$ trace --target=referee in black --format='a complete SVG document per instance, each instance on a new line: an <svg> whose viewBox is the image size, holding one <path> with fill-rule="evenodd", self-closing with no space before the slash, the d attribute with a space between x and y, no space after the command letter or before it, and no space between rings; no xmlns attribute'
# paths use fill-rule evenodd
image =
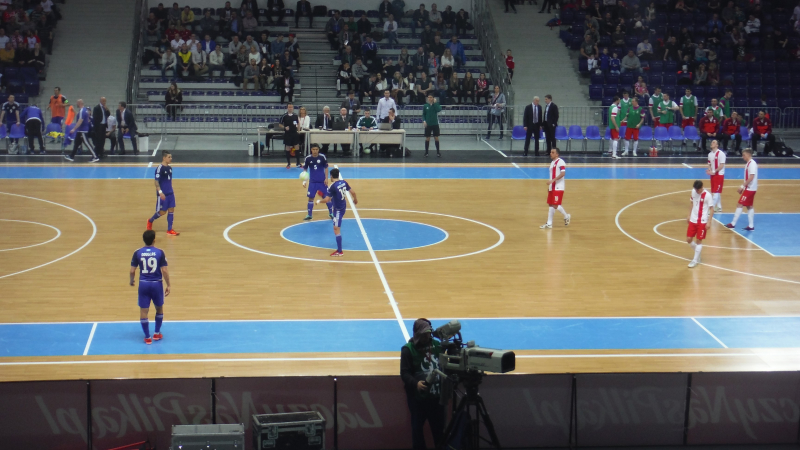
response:
<svg viewBox="0 0 800 450"><path fill-rule="evenodd" d="M281 117L280 122L284 130L284 134L283 141L285 149L285 153L287 160L287 169L291 168L291 152L293 147L298 147L295 151L296 163L296 167L302 167L300 160L300 155L305 152L299 148L300 140L298 129L299 116L294 113L294 108L292 103L288 103L287 108L287 112Z"/></svg>

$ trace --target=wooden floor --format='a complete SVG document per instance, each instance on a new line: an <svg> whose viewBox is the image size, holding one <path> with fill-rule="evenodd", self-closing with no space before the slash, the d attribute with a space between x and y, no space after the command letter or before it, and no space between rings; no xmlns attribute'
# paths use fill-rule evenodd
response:
<svg viewBox="0 0 800 450"><path fill-rule="evenodd" d="M552 231L537 228L546 220L545 180L358 180L351 183L358 194L361 218L384 218L422 222L448 230L448 240L433 247L380 253L381 265L403 317L585 317L763 315L800 315L800 258L775 258L716 223L711 226L703 255L704 266L689 271L684 260L653 250L623 234L617 224L634 238L663 252L689 258L692 250L685 244L656 235L654 225L688 216L691 181L569 180L564 205L573 220L567 229L557 213ZM231 240L261 251L298 258L329 260L327 250L294 244L280 237L279 231L300 221L305 214L304 192L295 180L175 180L177 237L165 236L166 219L156 221L157 245L166 251L173 287L164 310L168 320L318 319L395 318L374 265L307 261L274 257L243 250L226 241L222 233L234 223L257 216L296 211L246 222L230 231ZM56 226L63 235L49 244L0 253L0 303L4 323L126 321L137 319L136 289L127 284L130 256L139 247L146 220L155 206L150 178L142 180L0 180L0 191L48 200L54 204L16 196L0 195L0 249L31 246L53 238L53 229L20 220ZM0 358L1 363L75 360L81 364L0 366L0 380L141 377L347 374L395 374L398 364L392 353L362 354L313 354L319 359L307 362L302 354L224 355L232 361L135 364L85 364L92 360L107 361L124 357ZM591 357L605 352L519 351L518 372L766 370L800 366L800 352L720 350L733 356L680 356L693 351L628 352L665 354L657 357ZM799 181L764 181L759 183L757 212L800 211ZM685 220L659 226L660 233L684 242ZM732 212L738 197L731 182L722 195L725 212ZM484 250L498 242L499 234L482 223L501 230L504 243L477 255L422 262L392 262L446 258ZM371 261L368 252L347 252L345 261ZM62 260L44 265L81 247L94 235L91 220L96 224L96 235L82 250ZM202 355L150 357L201 360ZM637 201L673 192L631 206L618 216L619 211ZM430 212L469 219L415 213L406 211ZM317 209L318 221L328 215Z"/></svg>

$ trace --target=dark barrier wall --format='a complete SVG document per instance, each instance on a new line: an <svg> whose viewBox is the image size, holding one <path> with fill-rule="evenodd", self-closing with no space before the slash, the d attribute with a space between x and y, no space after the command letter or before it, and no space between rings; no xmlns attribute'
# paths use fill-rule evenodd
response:
<svg viewBox="0 0 800 450"><path fill-rule="evenodd" d="M25 382L0 384L0 439L4 448L44 448L58 450L91 448L102 450L148 439L162 449L169 446L172 424L245 423L250 446L250 416L257 414L313 410L321 413L327 420L326 448L348 450L410 448L410 421L404 392L398 375L379 377L309 377ZM503 447L632 446L698 444L742 444L797 443L800 432L800 372L762 373L519 375L486 376L480 390Z"/></svg>

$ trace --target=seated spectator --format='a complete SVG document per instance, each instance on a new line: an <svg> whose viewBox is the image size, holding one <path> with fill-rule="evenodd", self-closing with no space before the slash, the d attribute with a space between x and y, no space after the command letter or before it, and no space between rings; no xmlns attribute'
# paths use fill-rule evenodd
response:
<svg viewBox="0 0 800 450"><path fill-rule="evenodd" d="M611 13L607 12L603 18L599 23L600 27L596 29L600 35L609 37L610 38L616 29L617 21L614 20Z"/></svg>
<svg viewBox="0 0 800 450"><path fill-rule="evenodd" d="M713 86L718 86L720 82L720 75L718 67L715 62L709 62L707 81L708 85Z"/></svg>
<svg viewBox="0 0 800 450"><path fill-rule="evenodd" d="M280 59L276 59L273 61L272 68L273 86L273 90L280 90L279 82L283 82L283 76L284 70L280 63Z"/></svg>
<svg viewBox="0 0 800 450"><path fill-rule="evenodd" d="M182 28L192 30L195 23L195 18L194 14L189 6L185 6L181 14L180 23Z"/></svg>
<svg viewBox="0 0 800 450"><path fill-rule="evenodd" d="M240 8L240 14L244 17L247 11L252 12L255 18L258 19L259 11L258 0L242 0Z"/></svg>
<svg viewBox="0 0 800 450"><path fill-rule="evenodd" d="M349 92L352 89L354 84L358 87L359 81L357 78L353 76L351 68L349 62L343 62L337 70L337 98L342 96L341 90L343 85L346 85Z"/></svg>
<svg viewBox="0 0 800 450"><path fill-rule="evenodd" d="M351 68L351 72L353 76L358 82L355 87L354 90L358 91L363 90L362 86L369 82L369 72L368 68L364 65L361 57L356 57L356 62Z"/></svg>
<svg viewBox="0 0 800 450"><path fill-rule="evenodd" d="M259 64L262 58L261 54L257 49L257 47L252 47L251 46L249 54L248 52L248 58L249 62L253 62L257 65Z"/></svg>
<svg viewBox="0 0 800 450"><path fill-rule="evenodd" d="M424 104L428 94L435 91L434 87L428 77L426 72L422 72L420 77L417 81L416 88L416 95L415 104Z"/></svg>
<svg viewBox="0 0 800 450"><path fill-rule="evenodd" d="M457 73L452 73L448 80L447 93L447 102L454 104L458 101L461 90L461 82L458 77Z"/></svg>
<svg viewBox="0 0 800 450"><path fill-rule="evenodd" d="M252 11L248 10L245 14L245 16L242 21L243 30L245 34L256 34L258 27L258 21L254 15Z"/></svg>
<svg viewBox="0 0 800 450"><path fill-rule="evenodd" d="M472 103L475 103L476 84L471 72L467 72L464 78L461 83L461 88L458 95L458 104L466 104L466 100L472 100Z"/></svg>
<svg viewBox="0 0 800 450"><path fill-rule="evenodd" d="M366 13L362 14L360 19L356 22L357 28L355 31L362 36L362 38L368 35L372 32L372 24L367 17Z"/></svg>
<svg viewBox="0 0 800 450"><path fill-rule="evenodd" d="M173 51L171 47L168 47L162 57L161 62L161 71L162 77L166 77L166 70L173 70L173 79L178 78L178 73L177 58ZM0 59L2 59L1 55Z"/></svg>
<svg viewBox="0 0 800 450"><path fill-rule="evenodd" d="M455 61L455 67L458 68L462 67L465 64L466 60L464 48L462 43L458 39L458 35L452 35L450 40L447 44L447 48L451 51Z"/></svg>
<svg viewBox="0 0 800 450"><path fill-rule="evenodd" d="M612 43L617 46L625 46L625 34L622 30L622 26L617 26L615 29L614 33L612 33L611 38Z"/></svg>
<svg viewBox="0 0 800 450"><path fill-rule="evenodd" d="M710 48L715 49L719 48L723 37L720 29L715 27L707 34L706 38L706 42Z"/></svg>
<svg viewBox="0 0 800 450"><path fill-rule="evenodd" d="M249 66L249 53L246 46L243 45L239 47L238 53L235 54L233 70L234 74L241 75L245 67Z"/></svg>
<svg viewBox="0 0 800 450"><path fill-rule="evenodd" d="M468 21L468 14L463 8L459 10L456 16L455 23L455 33L459 35L466 35L469 27L471 27Z"/></svg>
<svg viewBox="0 0 800 450"><path fill-rule="evenodd" d="M697 69L694 73L694 85L707 85L708 83L707 76L708 78L708 73L706 69L706 65L702 63L698 65Z"/></svg>
<svg viewBox="0 0 800 450"><path fill-rule="evenodd" d="M419 9L415 10L412 17L411 28L412 26L412 36L416 37L416 32L417 28L423 28L427 25L429 25L429 12L425 8L425 4L420 4Z"/></svg>
<svg viewBox="0 0 800 450"><path fill-rule="evenodd" d="M415 54L411 56L410 60L410 65L412 70L417 74L427 71L427 61L428 57L424 50L423 46L419 46Z"/></svg>
<svg viewBox="0 0 800 450"><path fill-rule="evenodd" d="M173 121L176 121L177 113L183 108L179 105L182 105L183 101L182 91L180 90L175 82L172 82L165 95L165 105L168 117L171 117Z"/></svg>
<svg viewBox="0 0 800 450"><path fill-rule="evenodd" d="M642 74L642 68L641 63L638 57L634 53L631 49L626 56L622 58L621 65L621 73L629 72L633 71Z"/></svg>
<svg viewBox="0 0 800 450"><path fill-rule="evenodd" d="M148 36L159 36L161 28L160 27L160 22L153 12L150 12L147 20L146 31ZM39 21L42 19L40 17Z"/></svg>
<svg viewBox="0 0 800 450"><path fill-rule="evenodd" d="M159 21L161 30L167 30L169 23L169 10L165 9L163 3L159 3L156 9L155 8L154 14Z"/></svg>
<svg viewBox="0 0 800 450"><path fill-rule="evenodd" d="M437 33L434 37L433 43L429 47L429 51L432 51L437 57L441 57L443 55L446 48L445 44L441 40L441 36Z"/></svg>
<svg viewBox="0 0 800 450"><path fill-rule="evenodd" d="M345 48L351 44L352 40L356 33L350 30L349 25L345 24L338 36L339 51L340 55L344 48Z"/></svg>
<svg viewBox="0 0 800 450"><path fill-rule="evenodd" d="M169 25L178 28L180 28L182 11L177 3L173 3L172 7L168 13L168 17Z"/></svg>
<svg viewBox="0 0 800 450"><path fill-rule="evenodd" d="M412 70L406 65L402 59L399 59L395 71L399 73L400 73L401 77L406 78L412 73Z"/></svg>
<svg viewBox="0 0 800 450"><path fill-rule="evenodd" d="M272 60L271 43L269 39L269 34L262 32L261 36L257 42L258 49L262 56L262 59Z"/></svg>
<svg viewBox="0 0 800 450"><path fill-rule="evenodd" d="M733 1L728 1L726 5L721 12L721 19L727 23L728 21L735 20L735 9Z"/></svg>
<svg viewBox="0 0 800 450"><path fill-rule="evenodd" d="M214 51L210 53L208 57L209 67L209 75L213 77L215 72L219 72L219 76L221 77L225 75L225 55L222 51L222 46L217 46Z"/></svg>
<svg viewBox="0 0 800 450"><path fill-rule="evenodd" d="M723 28L723 24L721 20L720 19L718 14L713 14L712 18L706 23L707 32L710 33L715 27L720 29Z"/></svg>
<svg viewBox="0 0 800 450"><path fill-rule="evenodd" d="M276 40L271 43L271 53L274 58L279 58L284 52L286 48L286 42L283 41L283 35L279 34L276 38Z"/></svg>
<svg viewBox="0 0 800 450"><path fill-rule="evenodd" d="M489 103L489 98L491 94L489 87L488 81L486 77L485 73L480 73L478 80L476 80L476 99L475 103L478 104L478 99L483 99L488 106Z"/></svg>
<svg viewBox="0 0 800 450"><path fill-rule="evenodd" d="M325 28L325 32L326 34L332 50L338 50L340 46L338 41L340 32L343 30L345 25L343 21L340 16L339 11L336 11L334 15L328 21Z"/></svg>
<svg viewBox="0 0 800 450"><path fill-rule="evenodd" d="M373 42L371 36L367 36L365 41L362 47L362 52L363 60L368 63L372 70L375 71L379 70L382 65L380 60L377 55L377 44Z"/></svg>
<svg viewBox="0 0 800 450"><path fill-rule="evenodd" d="M228 45L228 52L229 64L232 69L234 65L235 66L238 55L241 48L244 48L237 35L234 35L232 39Z"/></svg>
<svg viewBox="0 0 800 450"><path fill-rule="evenodd" d="M382 0L379 5L378 11L379 15L379 19L384 20L390 15L392 14L392 6L390 0Z"/></svg>
<svg viewBox="0 0 800 450"><path fill-rule="evenodd" d="M186 41L178 34L174 34L172 39L171 42L171 46L173 50L173 51L178 52L186 43Z"/></svg>
<svg viewBox="0 0 800 450"><path fill-rule="evenodd" d="M678 61L680 58L678 51L679 50L676 38L673 36L669 37L664 46L663 61Z"/></svg>
<svg viewBox="0 0 800 450"><path fill-rule="evenodd" d="M580 53L583 58L590 59L590 58L594 59L598 57L599 53L597 46L593 41L589 35L584 36L584 41L581 45L580 49ZM590 72L593 67L589 67Z"/></svg>
<svg viewBox="0 0 800 450"><path fill-rule="evenodd" d="M456 13L452 10L452 6L448 5L445 9L441 14L442 18L442 30L447 33L452 33L455 29Z"/></svg>
<svg viewBox="0 0 800 450"><path fill-rule="evenodd" d="M436 55L431 51L428 58L427 65L427 72L430 79L434 80L441 69L440 59L436 57Z"/></svg>
<svg viewBox="0 0 800 450"><path fill-rule="evenodd" d="M704 48L704 43L700 42L695 50L694 57L695 62L708 62L708 50Z"/></svg>
<svg viewBox="0 0 800 450"><path fill-rule="evenodd" d="M20 65L28 67L32 67L36 69L39 74L44 70L45 64L45 55L41 48L41 44L37 42L34 47L33 51L26 54L25 61Z"/></svg>
<svg viewBox="0 0 800 450"><path fill-rule="evenodd" d="M675 12L689 13L689 10L686 8L684 0L678 0L673 8Z"/></svg>
<svg viewBox="0 0 800 450"><path fill-rule="evenodd" d="M705 116L701 118L698 124L698 130L701 137L701 147L703 151L707 151L707 139L717 139L719 135L719 131L720 123L717 117L716 118L711 110L706 110Z"/></svg>
<svg viewBox="0 0 800 450"><path fill-rule="evenodd" d="M259 85L261 91L267 91L271 89L274 78L274 73L273 68L270 64L268 58L262 58L259 67Z"/></svg>
<svg viewBox="0 0 800 450"><path fill-rule="evenodd" d="M649 95L646 83L641 75L639 75L637 80L633 86L633 91L635 96L644 98L644 97ZM640 103L642 103L641 98L640 99Z"/></svg>
<svg viewBox="0 0 800 450"><path fill-rule="evenodd" d="M195 46L194 50L192 53L192 68L195 76L200 76L206 74L210 70L209 63L209 55L204 51L202 47L202 43L198 42Z"/></svg>
<svg viewBox="0 0 800 450"><path fill-rule="evenodd" d="M0 50L0 66L5 67L11 67L16 65L15 62L16 52L12 46L11 42L7 42L4 48Z"/></svg>
<svg viewBox="0 0 800 450"><path fill-rule="evenodd" d="M299 28L299 21L300 17L307 17L309 20L309 28L313 28L313 12L311 4L308 0L299 0L296 5L295 12L295 28Z"/></svg>
<svg viewBox="0 0 800 450"><path fill-rule="evenodd" d="M293 71L292 66L293 68L294 61L290 54L288 50L285 50L283 54L279 59L281 65L284 69L284 71L288 71L293 77Z"/></svg>
<svg viewBox="0 0 800 450"><path fill-rule="evenodd" d="M246 92L248 87L248 83L252 82L254 86L254 90L259 89L259 79L260 71L255 60L251 59L248 65L244 68L242 78L242 90Z"/></svg>
<svg viewBox="0 0 800 450"><path fill-rule="evenodd" d="M619 75L621 72L621 62L618 55L615 51L609 61L609 72L613 75Z"/></svg>
<svg viewBox="0 0 800 450"><path fill-rule="evenodd" d="M186 40L186 44L190 50L190 51L194 51L195 48L197 43L200 42L196 34L192 33L190 38Z"/></svg>
<svg viewBox="0 0 800 450"><path fill-rule="evenodd" d="M281 95L280 103L283 105L285 98L288 98L288 100L291 104L293 98L295 82L293 78L288 70L284 70L283 74L278 80L276 84L280 89L280 97Z"/></svg>
<svg viewBox="0 0 800 450"><path fill-rule="evenodd" d="M754 15L750 14L747 22L744 29L747 34L751 35L760 33L760 29L761 23L759 19Z"/></svg>
<svg viewBox="0 0 800 450"><path fill-rule="evenodd" d="M179 78L183 78L183 73L187 72L189 76L193 76L194 74L192 62L192 52L185 43L177 55L178 62L177 77Z"/></svg>
<svg viewBox="0 0 800 450"><path fill-rule="evenodd" d="M239 16L235 10L231 12L231 16L229 21L227 21L227 28L223 32L224 36L228 39L232 39L233 36L238 36L240 39L243 35L243 25L242 20Z"/></svg>
<svg viewBox="0 0 800 450"><path fill-rule="evenodd" d="M586 29L585 33L585 37L590 38L589 42L590 42L594 45L595 45L599 42L600 36L598 30L592 26L592 27Z"/></svg>
<svg viewBox="0 0 800 450"><path fill-rule="evenodd" d="M216 49L217 45L215 41L211 39L211 35L207 34L206 34L204 39L201 43L201 47L203 51L205 51L207 55L210 55Z"/></svg>
<svg viewBox="0 0 800 450"><path fill-rule="evenodd" d="M653 59L654 55L653 48L652 44L649 43L649 39L645 38L644 40L637 45L636 53L639 59L647 61Z"/></svg>
<svg viewBox="0 0 800 450"><path fill-rule="evenodd" d="M433 29L440 31L442 30L442 17L441 12L437 8L437 6L434 2L431 6L431 9L428 15L428 21Z"/></svg>
<svg viewBox="0 0 800 450"><path fill-rule="evenodd" d="M364 97L369 96L373 105L375 102L374 92L377 78L376 74L370 74L366 81L362 83L361 88L359 92L359 101L362 105L364 102Z"/></svg>
<svg viewBox="0 0 800 450"><path fill-rule="evenodd" d="M273 17L277 17L277 23L283 23L285 15L285 6L283 0L268 0L267 4L266 13L269 26L270 25L275 25L275 22L273 21Z"/></svg>
<svg viewBox="0 0 800 450"><path fill-rule="evenodd" d="M440 71L443 75L445 80L449 80L451 76L454 72L455 61L453 56L449 48L447 48L444 53L440 60L441 64L441 68Z"/></svg>
<svg viewBox="0 0 800 450"><path fill-rule="evenodd" d="M217 38L216 37L216 30L217 22L212 16L210 10L206 10L203 17L199 20L199 24L201 31L201 35L207 35L213 39Z"/></svg>
<svg viewBox="0 0 800 450"><path fill-rule="evenodd" d="M52 55L52 50L54 38L54 33L52 25L50 25L46 17L42 17L39 22L36 30L38 38L39 37L43 47L47 52L48 54Z"/></svg>
<svg viewBox="0 0 800 450"><path fill-rule="evenodd" d="M288 51L294 62L298 70L301 66L300 57L300 48L299 44L295 39L294 34L290 34L288 37L288 40L285 47L285 51Z"/></svg>
<svg viewBox="0 0 800 450"><path fill-rule="evenodd" d="M383 93L388 89L388 84L387 80L383 77L381 73L377 73L374 86L372 86L371 98L372 104L377 104L377 99L383 97Z"/></svg>
<svg viewBox="0 0 800 450"><path fill-rule="evenodd" d="M398 27L397 23L394 19L394 14L389 14L387 19L384 24L383 28L384 32L384 36L387 40L389 45L398 43L397 36L397 31ZM389 0L383 0L387 2Z"/></svg>
<svg viewBox="0 0 800 450"><path fill-rule="evenodd" d="M402 77L399 72L395 72L391 80L389 87L391 91L391 96L395 102L398 106L402 105L407 94L410 92L408 83L406 79Z"/></svg>
<svg viewBox="0 0 800 450"><path fill-rule="evenodd" d="M165 35L162 34L158 42L157 41L154 45L145 47L143 58L143 64L147 64L151 62L151 61L156 64L160 64L162 58L167 48L171 48L170 42Z"/></svg>
<svg viewBox="0 0 800 450"><path fill-rule="evenodd" d="M435 89L436 95L439 99L440 103L444 103L448 96L447 89L448 91L448 81L441 72L437 74L435 84Z"/></svg>
<svg viewBox="0 0 800 450"><path fill-rule="evenodd" d="M767 141L764 148L764 155L768 155L774 147L775 141L775 137L772 132L772 124L770 119L766 115L765 111L761 110L753 121L751 129L751 145L754 155L757 155L758 151L758 143L761 139Z"/></svg>

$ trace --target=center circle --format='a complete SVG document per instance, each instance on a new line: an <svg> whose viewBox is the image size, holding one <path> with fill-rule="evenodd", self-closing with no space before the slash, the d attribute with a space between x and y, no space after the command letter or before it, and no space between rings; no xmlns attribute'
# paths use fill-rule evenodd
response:
<svg viewBox="0 0 800 450"><path fill-rule="evenodd" d="M361 218L361 221L370 243L374 251L409 250L434 245L445 241L449 236L447 232L440 228L422 223L390 219ZM279 235L288 241L305 246L336 250L336 245L331 222L326 220L296 224L283 229ZM368 251L364 236L356 220L347 218L343 220L341 231L344 251Z"/></svg>

